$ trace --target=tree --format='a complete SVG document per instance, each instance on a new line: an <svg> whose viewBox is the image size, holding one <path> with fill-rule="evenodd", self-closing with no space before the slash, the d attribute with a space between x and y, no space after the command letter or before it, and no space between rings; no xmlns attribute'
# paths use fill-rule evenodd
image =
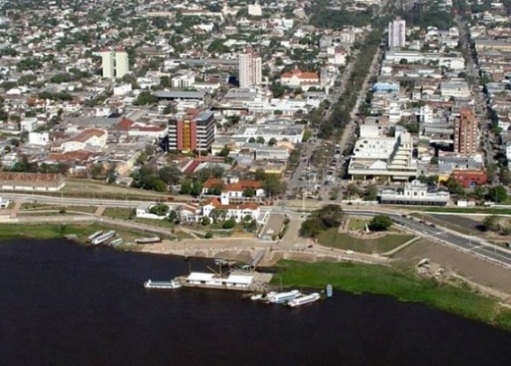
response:
<svg viewBox="0 0 511 366"><path fill-rule="evenodd" d="M250 143L255 143L256 141L257 140L253 137L250 137L248 141Z"/></svg>
<svg viewBox="0 0 511 366"><path fill-rule="evenodd" d="M362 195L362 191L356 184L352 183L350 183L346 188L346 193L348 197L359 197Z"/></svg>
<svg viewBox="0 0 511 366"><path fill-rule="evenodd" d="M153 206L149 209L149 213L159 216L166 216L169 211L169 206L159 203L161 204L158 204Z"/></svg>
<svg viewBox="0 0 511 366"><path fill-rule="evenodd" d="M476 186L474 189L474 194L477 199L480 200L484 199L484 198L486 195L486 188L483 186Z"/></svg>
<svg viewBox="0 0 511 366"><path fill-rule="evenodd" d="M211 219L209 217L205 216L202 218L201 225L206 226L210 225L211 223Z"/></svg>
<svg viewBox="0 0 511 366"><path fill-rule="evenodd" d="M265 142L265 141L264 137L260 136L258 138L257 136L256 142L260 144L264 144Z"/></svg>
<svg viewBox="0 0 511 366"><path fill-rule="evenodd" d="M301 236L306 237L315 237L323 231L334 228L339 226L343 218L344 214L341 207L335 204L329 204L317 210L312 212L309 216L302 224L299 232Z"/></svg>
<svg viewBox="0 0 511 366"><path fill-rule="evenodd" d="M373 217L368 226L369 229L373 231L386 231L393 223L392 219L389 216L385 215L377 215Z"/></svg>
<svg viewBox="0 0 511 366"><path fill-rule="evenodd" d="M285 183L280 181L276 176L272 175L268 175L265 180L263 184L263 187L267 196L276 196L284 192L285 192L286 187Z"/></svg>
<svg viewBox="0 0 511 366"><path fill-rule="evenodd" d="M167 221L171 223L176 223L176 222L178 218L177 212L174 210L170 210L168 213L167 217Z"/></svg>
<svg viewBox="0 0 511 366"><path fill-rule="evenodd" d="M269 146L274 146L277 142L277 141L273 136L269 141L269 143L268 141Z"/></svg>
<svg viewBox="0 0 511 366"><path fill-rule="evenodd" d="M236 222L234 218L230 218L223 223L222 227L225 229L233 229L235 227L236 223Z"/></svg>
<svg viewBox="0 0 511 366"><path fill-rule="evenodd" d="M133 105L137 106L142 105L148 105L155 104L158 102L158 98L153 95L148 91L142 91L133 102Z"/></svg>
<svg viewBox="0 0 511 366"><path fill-rule="evenodd" d="M161 180L162 180L169 185L174 185L179 183L181 179L182 175L182 173L177 166L173 165L169 165L162 168L158 171L159 176Z"/></svg>
<svg viewBox="0 0 511 366"><path fill-rule="evenodd" d="M438 157L434 156L430 159L430 164L434 165L438 165Z"/></svg>
<svg viewBox="0 0 511 366"><path fill-rule="evenodd" d="M488 199L491 201L499 203L504 202L506 201L508 196L505 187L501 185L493 187L491 187L488 191Z"/></svg>
<svg viewBox="0 0 511 366"><path fill-rule="evenodd" d="M364 192L364 200L367 201L375 201L377 200L378 192L378 188L376 185L372 184L368 186L367 187Z"/></svg>
<svg viewBox="0 0 511 366"><path fill-rule="evenodd" d="M213 238L213 234L211 230L210 230L206 232L205 237L206 239L210 239Z"/></svg>
<svg viewBox="0 0 511 366"><path fill-rule="evenodd" d="M254 196L255 196L255 192L253 188L249 187L247 187L243 192L243 196L246 197L250 198Z"/></svg>
<svg viewBox="0 0 511 366"><path fill-rule="evenodd" d="M264 181L266 178L266 174L264 169L262 168L257 168L255 172L254 179L258 181Z"/></svg>
<svg viewBox="0 0 511 366"><path fill-rule="evenodd" d="M509 167L503 166L502 167L501 165L499 174L500 178L500 182L504 185L509 186L511 183L511 173L509 169Z"/></svg>
<svg viewBox="0 0 511 366"><path fill-rule="evenodd" d="M489 231L497 231L500 218L498 216L494 215L490 215L490 216L485 217L483 221L484 230Z"/></svg>

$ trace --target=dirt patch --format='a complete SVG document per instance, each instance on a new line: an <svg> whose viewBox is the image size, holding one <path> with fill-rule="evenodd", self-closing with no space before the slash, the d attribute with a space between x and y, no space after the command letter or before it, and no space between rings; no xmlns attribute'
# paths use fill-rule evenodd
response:
<svg viewBox="0 0 511 366"><path fill-rule="evenodd" d="M424 240L421 240L396 253L395 258L412 261L418 261L424 258L429 258L433 261L458 273L470 280L485 286L493 288L511 294L511 281L509 281L511 270L502 267L454 249L448 247L442 244L439 244Z"/></svg>

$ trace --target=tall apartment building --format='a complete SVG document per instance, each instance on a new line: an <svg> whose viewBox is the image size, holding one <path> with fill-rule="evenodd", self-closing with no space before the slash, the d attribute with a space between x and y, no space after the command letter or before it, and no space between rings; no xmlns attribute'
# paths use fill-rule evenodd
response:
<svg viewBox="0 0 511 366"><path fill-rule="evenodd" d="M129 63L127 51L123 50L114 51L106 49L101 52L102 60L102 74L103 78L113 79L114 77L121 78L125 75L129 73Z"/></svg>
<svg viewBox="0 0 511 366"><path fill-rule="evenodd" d="M115 75L117 78L121 78L125 75L129 73L129 66L128 53L124 50L119 50L115 52Z"/></svg>
<svg viewBox="0 0 511 366"><path fill-rule="evenodd" d="M262 60L252 48L247 48L245 52L239 55L239 76L240 88L251 88L249 87L260 85L262 81Z"/></svg>
<svg viewBox="0 0 511 366"><path fill-rule="evenodd" d="M388 42L389 48L400 48L405 46L406 36L406 24L405 20L404 20L399 17L397 17L394 21L390 22L388 26Z"/></svg>
<svg viewBox="0 0 511 366"><path fill-rule="evenodd" d="M454 151L461 156L472 157L478 152L479 142L479 133L478 122L472 109L468 108L463 108L460 112L460 116L455 120L454 129Z"/></svg>
<svg viewBox="0 0 511 366"><path fill-rule="evenodd" d="M114 72L115 68L114 63L114 52L110 50L104 50L101 52L102 60L102 74L103 78L114 78Z"/></svg>
<svg viewBox="0 0 511 366"><path fill-rule="evenodd" d="M204 151L208 151L211 147L214 141L215 133L215 120L213 112L209 111L200 112L194 111L186 114L175 119L170 119L168 127L168 151L190 152L195 150Z"/></svg>

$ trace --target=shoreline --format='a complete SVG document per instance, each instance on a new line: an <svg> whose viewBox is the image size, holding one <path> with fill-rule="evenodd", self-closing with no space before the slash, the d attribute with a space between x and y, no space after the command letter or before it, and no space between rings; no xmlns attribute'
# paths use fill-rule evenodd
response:
<svg viewBox="0 0 511 366"><path fill-rule="evenodd" d="M335 289L355 294L367 293L390 296L399 301L421 303L436 309L511 331L511 305L509 305L510 295L483 286L474 281L470 281L457 274L452 277L457 279L456 283L423 278L412 272L411 268L403 265L356 263L348 258L326 261L318 257L313 261L303 256L282 256L271 262L267 262L261 268L276 268L277 272L272 281L273 285L281 280L283 285L313 288L323 288L330 283ZM93 223L79 224L40 224L32 225L0 224L0 242L25 238L42 240L53 239L67 239L64 235L77 234L77 238L71 241L86 246L84 239L93 231L110 227ZM188 256L185 252L181 253L152 250L141 245L123 245L112 249L123 251L143 252L160 255ZM192 256L211 258L209 254L199 255L197 251ZM227 248L218 248L218 254L229 252ZM243 248L245 257L251 248ZM4 230L6 225L17 230Z"/></svg>

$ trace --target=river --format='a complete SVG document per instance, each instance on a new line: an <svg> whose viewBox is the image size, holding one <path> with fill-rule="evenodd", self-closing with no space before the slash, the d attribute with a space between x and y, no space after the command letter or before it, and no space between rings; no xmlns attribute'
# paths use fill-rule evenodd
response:
<svg viewBox="0 0 511 366"><path fill-rule="evenodd" d="M335 291L333 298L296 309L262 304L240 299L240 293L185 288L173 291L144 290L143 282L148 279L168 279L188 272L189 263L180 258L131 252L120 252L105 248L88 248L63 240L19 240L0 244L0 365L170 365L174 366L215 365L499 365L508 365L511 358L511 333L449 314L418 304L400 303L389 297L370 295L356 295ZM193 269L203 269L205 262L194 258L191 263Z"/></svg>

